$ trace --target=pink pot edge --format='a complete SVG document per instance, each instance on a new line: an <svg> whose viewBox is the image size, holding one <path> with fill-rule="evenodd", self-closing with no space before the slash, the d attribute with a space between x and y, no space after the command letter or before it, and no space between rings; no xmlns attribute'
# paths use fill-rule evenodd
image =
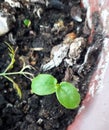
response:
<svg viewBox="0 0 109 130"><path fill-rule="evenodd" d="M102 23L103 27L102 33L103 33L108 37L105 37L103 43L103 47L100 55L99 62L97 66L97 68L93 74L88 87L88 91L84 100L83 100L81 108L80 108L76 117L72 124L68 126L67 130L104 130L109 129L109 121L108 123L109 117L109 105L108 101L109 97L108 90L109 82L108 78L109 72L109 37L108 39L109 31L109 24L108 20L109 16L109 12L108 5L109 7L109 2L108 0L102 1L104 0L82 0L82 3L85 8L87 8L87 18L88 24L91 30L93 28L92 19L92 14L97 11L98 11L100 15L100 19ZM93 37L93 33L89 38L91 41L91 37Z"/></svg>

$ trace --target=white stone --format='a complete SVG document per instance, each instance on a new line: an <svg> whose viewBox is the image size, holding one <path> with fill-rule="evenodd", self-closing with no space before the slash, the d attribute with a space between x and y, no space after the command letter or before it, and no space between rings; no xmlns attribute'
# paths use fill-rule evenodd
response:
<svg viewBox="0 0 109 130"><path fill-rule="evenodd" d="M9 28L7 22L7 17L6 16L2 16L2 12L0 12L0 36L1 36L8 32L9 30Z"/></svg>

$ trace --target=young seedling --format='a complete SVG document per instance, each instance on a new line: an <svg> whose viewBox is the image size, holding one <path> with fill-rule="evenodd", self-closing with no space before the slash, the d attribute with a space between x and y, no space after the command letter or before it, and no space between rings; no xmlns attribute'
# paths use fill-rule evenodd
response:
<svg viewBox="0 0 109 130"><path fill-rule="evenodd" d="M13 51L15 50L11 47L13 46L10 46L7 42L5 43L8 47L9 53L10 59L11 57L11 62L10 63L4 71L5 72L1 72L0 75L1 76L2 76L9 80L13 85L13 86L17 92L18 95L21 99L22 95L19 85L16 83L15 83L13 79L8 76L13 75L23 75L27 78L32 79L29 77L32 77L33 79L34 75L33 74L25 70L30 69L31 69L33 68L29 65L25 65L25 62L23 62L23 65L22 69L20 71L16 72L8 72L13 68L15 61L15 52L17 51ZM21 60L23 61L23 59Z"/></svg>
<svg viewBox="0 0 109 130"><path fill-rule="evenodd" d="M51 94L56 93L56 96L58 100L60 103L61 104L66 108L69 109L74 109L78 107L80 103L80 95L76 88L71 83L67 82L62 82L59 84L58 85L57 80L56 78L49 74L39 74L39 75L34 78L33 78L31 86L32 92L38 95L47 95Z"/></svg>
<svg viewBox="0 0 109 130"><path fill-rule="evenodd" d="M30 27L31 23L32 22L28 19L26 19L22 22L24 22L24 24L26 27Z"/></svg>

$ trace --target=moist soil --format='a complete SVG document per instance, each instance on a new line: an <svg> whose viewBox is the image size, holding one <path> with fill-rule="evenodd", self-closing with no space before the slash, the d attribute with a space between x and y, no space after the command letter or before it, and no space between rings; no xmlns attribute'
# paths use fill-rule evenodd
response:
<svg viewBox="0 0 109 130"><path fill-rule="evenodd" d="M66 0L50 0L48 6L41 0L34 2L36 3L21 1L19 0L21 7L11 7L7 2L6 4L3 0L0 4L1 11L5 7L16 19L13 25L9 23L11 29L8 33L0 37L0 72L3 72L9 64L11 60L9 56L9 51L7 46L5 42L9 43L16 51L15 59L15 63L13 67L10 71L11 72L19 71L22 67L21 57L23 57L25 63L30 65L34 67L34 70L27 70L36 75L42 73L47 73L52 75L57 78L58 82L65 81L71 82L76 86L80 93L81 97L81 102L85 96L87 91L90 78L94 70L98 60L98 55L101 49L102 37L101 32L100 34L102 28L99 23L99 16L96 12L93 17L93 23L95 28L94 37L92 40L92 43L88 44L88 36L90 35L90 31L85 21L86 17L86 10L81 6L80 1ZM80 106L74 110L69 110L60 105L57 100L54 94L46 96L39 96L31 93L31 81L27 78L21 75L13 75L15 76L10 76L19 86L23 94L21 100L13 87L12 83L3 77L0 77L0 129L5 130L66 130L68 125L73 121L77 113ZM76 63L72 66L68 66L63 62L58 66L46 71L41 70L41 65L47 63L50 59L50 53L52 48L56 45L60 44L63 40L65 36L71 32L75 33L77 37L83 37L87 42L87 44L83 50L79 58ZM60 18L64 23L64 27L53 28L55 23L59 22ZM28 18L31 22L30 26L27 27L23 21ZM87 56L87 60L83 68L79 71L78 71L84 61L86 54ZM82 20L81 22L74 18L75 15L79 15ZM40 7L43 10L39 16L38 15L37 11ZM89 55L87 51L91 47ZM37 50L37 48L43 48L42 50L40 49ZM80 10L79 12L75 10Z"/></svg>

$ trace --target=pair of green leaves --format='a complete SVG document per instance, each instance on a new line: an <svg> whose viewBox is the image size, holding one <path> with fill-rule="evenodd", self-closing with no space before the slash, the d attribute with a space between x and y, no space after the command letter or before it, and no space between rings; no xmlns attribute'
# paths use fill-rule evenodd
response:
<svg viewBox="0 0 109 130"><path fill-rule="evenodd" d="M33 77L31 88L32 88L32 92L38 95L47 95L51 94L56 93L57 98L61 105L62 104L65 108L70 109L74 109L78 107L80 102L80 95L75 87L70 83L66 82L62 82L59 84L57 83L57 79L52 76L53 75L47 74L39 74L39 75L34 78Z"/></svg>

